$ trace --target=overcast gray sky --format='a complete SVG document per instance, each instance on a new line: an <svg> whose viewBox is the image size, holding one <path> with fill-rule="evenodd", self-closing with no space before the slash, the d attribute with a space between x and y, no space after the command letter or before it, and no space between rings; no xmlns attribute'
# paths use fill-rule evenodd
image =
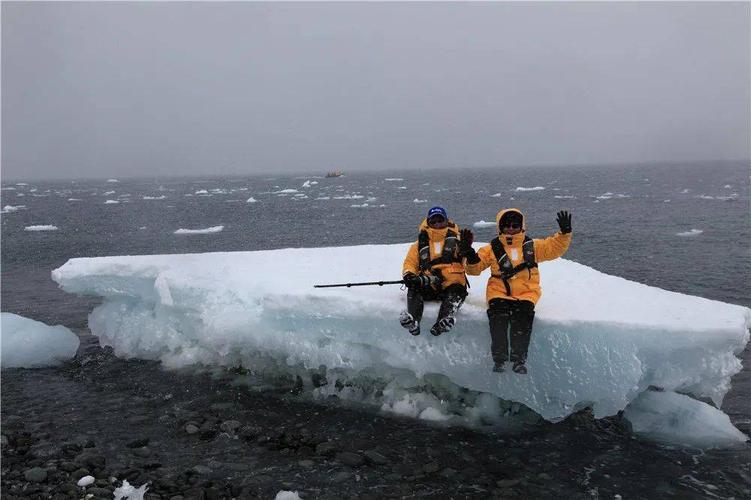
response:
<svg viewBox="0 0 751 500"><path fill-rule="evenodd" d="M352 171L381 169L576 164L748 158L751 146L750 3L39 3L2 3L2 178L39 178L237 174L277 171L320 173L336 168Z"/></svg>

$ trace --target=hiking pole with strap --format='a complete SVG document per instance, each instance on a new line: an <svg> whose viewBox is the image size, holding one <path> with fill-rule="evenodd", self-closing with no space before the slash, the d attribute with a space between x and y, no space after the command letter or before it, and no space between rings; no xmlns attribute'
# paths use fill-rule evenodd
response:
<svg viewBox="0 0 751 500"><path fill-rule="evenodd" d="M366 282L352 283L334 284L314 285L315 288L321 288L342 287L365 286L378 286L398 284L405 284L404 280L400 280L396 281L382 281Z"/></svg>

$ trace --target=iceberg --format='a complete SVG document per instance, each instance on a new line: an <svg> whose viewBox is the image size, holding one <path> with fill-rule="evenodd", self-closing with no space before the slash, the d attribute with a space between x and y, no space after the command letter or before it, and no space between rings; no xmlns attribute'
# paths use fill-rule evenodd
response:
<svg viewBox="0 0 751 500"><path fill-rule="evenodd" d="M738 356L749 340L750 308L663 290L606 274L578 263L561 259L540 264L544 295L538 304L526 375L492 373L484 291L487 274L470 278L471 290L453 331L445 335L412 337L398 325L398 314L405 306L405 292L395 286L313 289L314 284L385 280L397 278L408 244L319 248L295 248L265 251L167 255L74 258L52 272L52 278L67 292L101 297L103 301L89 316L90 330L119 356L160 360L168 368L195 364L245 367L250 369L319 370L384 380L389 393L395 380L445 380L447 385L523 404L547 420L557 421L584 407L591 407L597 418L618 414L652 386L710 401L719 408L733 376L742 369ZM436 318L437 305L427 304L424 322ZM404 392L392 391L396 400L405 397Z"/></svg>
<svg viewBox="0 0 751 500"><path fill-rule="evenodd" d="M62 325L50 326L43 323L11 313L3 312L0 316L0 344L2 345L0 363L3 369L8 368L33 368L57 365L74 356L79 346L79 338L71 331Z"/></svg>

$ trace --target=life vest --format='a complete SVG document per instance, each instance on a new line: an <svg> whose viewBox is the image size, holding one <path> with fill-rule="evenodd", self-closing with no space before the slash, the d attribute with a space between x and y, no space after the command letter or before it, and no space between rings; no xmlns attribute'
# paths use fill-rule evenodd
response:
<svg viewBox="0 0 751 500"><path fill-rule="evenodd" d="M458 245L458 237L455 229L456 225L450 221L444 240L441 256L431 260L430 257L430 240L428 232L425 230L420 231L418 238L418 245L419 267L421 271L428 271L434 266L440 264L448 264L461 261L456 252Z"/></svg>
<svg viewBox="0 0 751 500"><path fill-rule="evenodd" d="M514 266L498 236L491 241L491 246L501 274L492 274L492 276L501 280L505 287L507 295L511 296L511 288L508 281L517 274L527 268L531 280L531 269L538 267L535 257L534 242L529 236L525 235L522 246L523 262L516 266Z"/></svg>

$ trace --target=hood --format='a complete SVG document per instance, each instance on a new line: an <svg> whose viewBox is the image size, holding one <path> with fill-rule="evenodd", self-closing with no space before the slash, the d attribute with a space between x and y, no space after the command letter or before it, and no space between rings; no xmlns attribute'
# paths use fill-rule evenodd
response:
<svg viewBox="0 0 751 500"><path fill-rule="evenodd" d="M459 229L458 228L451 219L448 219L448 224L446 228L440 229L435 229L430 227L427 222L427 217L421 223L418 228L418 233L424 230L427 231L432 241L433 240L444 239L448 229L454 224L453 230L458 233Z"/></svg>
<svg viewBox="0 0 751 500"><path fill-rule="evenodd" d="M526 218L521 210L514 208L506 208L508 209L503 209L498 212L496 216L496 230L500 236L500 221L504 214L511 212L516 212L521 216L522 220L522 233L526 232Z"/></svg>

